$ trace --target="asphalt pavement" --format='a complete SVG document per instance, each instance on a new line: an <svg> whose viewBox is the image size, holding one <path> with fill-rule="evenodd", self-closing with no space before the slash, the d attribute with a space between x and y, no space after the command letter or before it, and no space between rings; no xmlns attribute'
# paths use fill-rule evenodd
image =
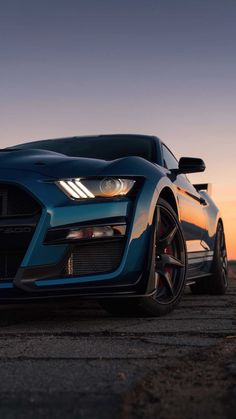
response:
<svg viewBox="0 0 236 419"><path fill-rule="evenodd" d="M95 303L75 301L71 304L65 303L42 304L10 307L1 307L0 314L0 419L20 418L29 419L45 418L92 419L138 418L199 419L236 418L236 280L231 279L228 293L224 296L193 296L187 288L182 302L176 310L167 316L160 318L112 318Z"/></svg>

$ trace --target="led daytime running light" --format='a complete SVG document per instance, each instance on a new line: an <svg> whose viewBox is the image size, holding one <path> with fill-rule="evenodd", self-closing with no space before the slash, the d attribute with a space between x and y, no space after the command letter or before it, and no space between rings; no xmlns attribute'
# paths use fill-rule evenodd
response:
<svg viewBox="0 0 236 419"><path fill-rule="evenodd" d="M98 197L105 198L109 198L127 195L134 185L136 180L131 179L107 177L108 178L98 179L86 178L82 179L78 178L64 180L60 180L56 183L64 193L72 199L78 200L79 199L92 199Z"/></svg>
<svg viewBox="0 0 236 419"><path fill-rule="evenodd" d="M58 182L61 187L73 198L77 199L82 198L95 198L95 195L90 191L78 180L69 180L67 181L60 181Z"/></svg>

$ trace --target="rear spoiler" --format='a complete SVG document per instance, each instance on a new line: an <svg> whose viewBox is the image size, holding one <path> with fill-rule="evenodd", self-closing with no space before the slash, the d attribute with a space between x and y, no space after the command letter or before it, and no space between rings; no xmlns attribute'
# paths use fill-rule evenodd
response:
<svg viewBox="0 0 236 419"><path fill-rule="evenodd" d="M202 184L195 184L193 185L198 192L202 191L206 191L211 197L212 193L212 184L210 183L206 183Z"/></svg>

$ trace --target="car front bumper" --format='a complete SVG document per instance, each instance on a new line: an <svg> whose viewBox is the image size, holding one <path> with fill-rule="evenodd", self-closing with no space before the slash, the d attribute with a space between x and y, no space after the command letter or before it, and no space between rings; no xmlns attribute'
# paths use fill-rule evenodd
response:
<svg viewBox="0 0 236 419"><path fill-rule="evenodd" d="M0 173L0 197L1 195L1 185L12 185L22 190L37 202L40 207L40 212L37 216L33 230L27 244L24 244L24 254L13 277L0 276L0 299L9 298L31 298L58 296L64 295L99 296L140 295L146 294L146 279L150 241L152 233L152 220L155 204L155 185L146 181L135 199L131 199L124 197L111 200L86 200L79 202L72 201L56 186L53 180L40 175L36 172L8 171L4 169ZM87 225L91 226L99 224L110 226L121 222L126 225L126 233L124 238L98 239L92 243L86 243L90 248L88 256L84 247L85 243L77 242L75 244L69 243L45 244L45 238L50 230L64 228L69 225L78 227ZM84 258L94 256L91 250L92 244L96 244L97 258L102 257L106 263L106 249L112 252L112 247L120 252L119 261L116 257L116 267L110 271L96 273L96 269L92 269L92 273L85 269L82 274L68 271L68 262L75 247L83 246L83 250L77 251L78 265L80 260L80 254ZM22 226L27 229L29 218L20 216L20 228L18 233L16 229L19 224L19 217L12 218L4 217L0 218L2 229L0 233L2 244L8 236L9 243L15 241L20 249L23 238ZM122 247L117 244L118 240L122 240ZM86 267L91 263L88 259ZM11 229L6 232L10 225Z"/></svg>

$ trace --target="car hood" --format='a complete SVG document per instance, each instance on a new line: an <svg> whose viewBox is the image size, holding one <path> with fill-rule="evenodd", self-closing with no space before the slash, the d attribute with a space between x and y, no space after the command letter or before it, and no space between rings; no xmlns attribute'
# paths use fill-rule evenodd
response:
<svg viewBox="0 0 236 419"><path fill-rule="evenodd" d="M86 158L79 158L71 157L58 153L46 150L30 149L6 149L0 151L0 169L11 169L23 171L35 172L50 178L88 176L99 175L113 162L109 162L102 160Z"/></svg>

